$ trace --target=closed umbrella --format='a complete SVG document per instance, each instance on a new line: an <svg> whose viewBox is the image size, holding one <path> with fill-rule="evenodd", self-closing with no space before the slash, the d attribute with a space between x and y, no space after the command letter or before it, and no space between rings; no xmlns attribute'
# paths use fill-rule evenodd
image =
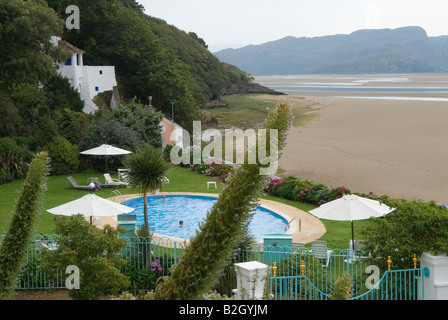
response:
<svg viewBox="0 0 448 320"><path fill-rule="evenodd" d="M352 243L354 243L354 239L353 220L365 220L371 217L382 217L396 209L394 209L378 201L349 194L351 195L345 195L338 199L328 202L315 209L308 211L312 214L320 219L323 219L339 221L351 221L352 233Z"/></svg>
<svg viewBox="0 0 448 320"><path fill-rule="evenodd" d="M135 209L100 197L93 194L87 194L81 198L47 210L46 211L53 214L58 215L70 216L78 214L88 217L90 217L91 221L93 216L116 216L123 213L128 213L134 211Z"/></svg>
<svg viewBox="0 0 448 320"><path fill-rule="evenodd" d="M127 150L112 146L107 144L103 144L103 145L87 150L80 152L80 154L87 155L94 155L105 156L106 167L106 171L108 171L108 166L107 164L108 156L113 155L123 155L132 153L133 152Z"/></svg>

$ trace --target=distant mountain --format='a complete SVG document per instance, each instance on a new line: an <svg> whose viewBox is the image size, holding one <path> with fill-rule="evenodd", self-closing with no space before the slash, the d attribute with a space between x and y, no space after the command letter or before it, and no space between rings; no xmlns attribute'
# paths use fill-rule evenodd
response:
<svg viewBox="0 0 448 320"><path fill-rule="evenodd" d="M298 38L290 36L279 40L257 45L252 45L237 49L227 49L214 53L219 60L236 66L242 70L253 75L286 74L339 74L384 73L446 72L448 72L448 36L429 37L421 27L405 27L396 29L359 30L347 35L335 35L309 38L305 37Z"/></svg>

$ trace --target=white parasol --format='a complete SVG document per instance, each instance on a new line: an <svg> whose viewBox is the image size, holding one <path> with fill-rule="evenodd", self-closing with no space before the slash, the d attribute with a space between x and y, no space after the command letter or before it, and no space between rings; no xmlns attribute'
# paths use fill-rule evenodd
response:
<svg viewBox="0 0 448 320"><path fill-rule="evenodd" d="M108 171L107 161L108 157L108 156L115 155L123 155L132 153L133 152L127 150L112 146L107 144L103 144L103 145L87 150L80 152L80 154L87 155L94 155L105 156L106 167L106 171Z"/></svg>
<svg viewBox="0 0 448 320"><path fill-rule="evenodd" d="M136 209L121 204L119 203L102 198L93 194L87 194L81 198L47 210L46 211L53 214L58 215L70 216L80 214L87 217L99 216L116 216L123 213L128 213L133 211Z"/></svg>
<svg viewBox="0 0 448 320"><path fill-rule="evenodd" d="M351 195L345 195L338 199L326 203L315 209L308 211L319 219L335 220L338 221L351 221L352 233L352 241L354 241L353 220L365 220L371 217L382 217L396 209L394 209L376 200L365 198L349 194Z"/></svg>

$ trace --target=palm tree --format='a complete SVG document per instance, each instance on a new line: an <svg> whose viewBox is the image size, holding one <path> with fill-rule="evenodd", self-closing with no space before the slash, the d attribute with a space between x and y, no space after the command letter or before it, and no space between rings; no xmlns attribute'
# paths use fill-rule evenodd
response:
<svg viewBox="0 0 448 320"><path fill-rule="evenodd" d="M162 180L170 166L169 162L162 159L162 148L155 148L146 143L143 147L133 154L128 155L125 161L126 168L129 169L128 174L128 182L131 187L138 188L143 195L144 205L144 228L149 235L149 227L147 205L147 193L162 188Z"/></svg>

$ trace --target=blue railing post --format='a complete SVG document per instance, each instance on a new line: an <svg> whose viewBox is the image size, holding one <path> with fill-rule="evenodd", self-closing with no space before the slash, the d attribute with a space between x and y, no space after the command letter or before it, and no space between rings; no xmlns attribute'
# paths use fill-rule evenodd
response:
<svg viewBox="0 0 448 320"><path fill-rule="evenodd" d="M174 262L176 265L177 261L177 241L174 241Z"/></svg>
<svg viewBox="0 0 448 320"><path fill-rule="evenodd" d="M347 255L346 263L347 267L346 273L349 275L350 273L350 249L348 249L347 251L346 249Z"/></svg>

